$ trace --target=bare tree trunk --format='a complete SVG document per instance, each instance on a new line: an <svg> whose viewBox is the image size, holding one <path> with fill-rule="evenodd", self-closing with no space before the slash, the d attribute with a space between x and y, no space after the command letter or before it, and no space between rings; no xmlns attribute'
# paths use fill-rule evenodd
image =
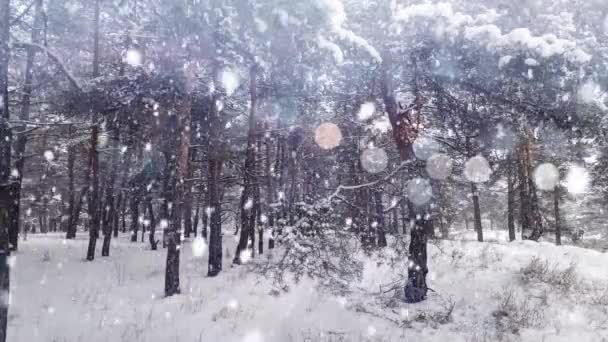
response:
<svg viewBox="0 0 608 342"><path fill-rule="evenodd" d="M18 193L17 185L9 183L11 163L11 132L8 120L10 119L9 110L8 75L8 67L10 55L9 41L10 35L10 0L0 0L0 93L2 100L0 104L0 141L4 142L0 146L0 290L2 294L3 305L0 305L0 342L6 342L7 338L7 329L10 292L10 272L9 259L10 255L9 236L9 226L18 218L12 217L15 213L12 209Z"/></svg>
<svg viewBox="0 0 608 342"><path fill-rule="evenodd" d="M152 202L152 200L150 196L146 199L146 205L150 222L149 241L151 249L152 250L157 250L159 240L156 240L155 234L156 230L156 226L157 224L154 213Z"/></svg>
<svg viewBox="0 0 608 342"><path fill-rule="evenodd" d="M6 181L0 183L0 289L2 292L2 297L3 305L0 305L0 342L5 342L7 335L8 310L10 304L9 300L10 290L10 263L8 258L10 257L9 241L9 237L7 228L12 219L11 216L11 209L18 193L18 183L13 183L7 184ZM7 9L0 6L0 10Z"/></svg>
<svg viewBox="0 0 608 342"><path fill-rule="evenodd" d="M176 184L174 188L173 201L173 207L167 237L167 253L165 279L165 296L170 296L180 293L179 267L180 261L180 252L179 248L181 241L182 230L181 229L181 211L184 207L184 201L187 184L186 179L189 173L189 156L191 133L190 129L191 125L191 121L192 101L190 93L190 89L188 89L187 94L180 105L177 120L177 124L180 135L180 141L177 153ZM186 88L190 87L187 83Z"/></svg>
<svg viewBox="0 0 608 342"><path fill-rule="evenodd" d="M20 120L25 121L29 120L31 104L33 74L34 60L36 55L37 49L30 47L27 50L25 74L25 79L22 92ZM15 147L15 161L20 192L23 175L25 160L24 156L27 140L26 134L20 134L17 139ZM42 0L36 0L34 6L34 20L31 31L31 39L33 44L39 44L41 35L42 15ZM18 242L18 222L12 224L9 234L10 245L13 250L17 250ZM18 209L21 203L17 203L16 207L17 211L14 217L18 218L19 214ZM25 127L22 127L21 131L25 131ZM20 202L20 195L17 200Z"/></svg>
<svg viewBox="0 0 608 342"><path fill-rule="evenodd" d="M426 282L426 276L428 272L427 259L427 245L428 233L433 230L432 223L428 206L416 206L408 200L409 218L414 224L411 229L411 235L409 249L409 256L408 279L404 289L405 298L406 302L413 303L419 302L425 299L427 294L428 288ZM381 87L385 109L388 114L393 133L393 137L400 155L401 161L406 161L412 159L412 147L411 126L407 119L407 113L399 113L397 101L394 96L389 69L390 67L389 56L384 56L383 69L384 77ZM414 110L419 113L422 108L422 102L417 94L416 75L414 81L415 98L413 106ZM416 65L416 59L413 57L414 65Z"/></svg>
<svg viewBox="0 0 608 342"><path fill-rule="evenodd" d="M559 185L556 185L555 189L554 190L554 204L555 226L555 231L556 245L561 245L561 230L560 211L559 206L560 194L560 190Z"/></svg>
<svg viewBox="0 0 608 342"><path fill-rule="evenodd" d="M131 242L137 242L138 235L139 221L139 198L137 193L134 190L132 193L130 205L131 223L130 222L131 228L130 226L131 234Z"/></svg>
<svg viewBox="0 0 608 342"><path fill-rule="evenodd" d="M209 213L210 224L209 227L209 249L208 272L208 276L212 277L218 275L222 268L222 244L221 221L221 204L219 192L219 180L221 175L222 165L222 161L216 156L210 156L209 164L208 177Z"/></svg>
<svg viewBox="0 0 608 342"><path fill-rule="evenodd" d="M99 130L97 119L96 109L93 107L93 125L91 133L90 146L90 150L89 171L92 175L91 179L91 193L89 197L89 215L91 224L89 228L89 241L86 259L90 261L94 260L95 254L96 242L99 235L100 222L99 203L100 198L99 189L99 157L97 149L98 144ZM94 42L93 61L93 77L99 77L99 40L100 30L99 26L100 16L100 0L95 0Z"/></svg>
<svg viewBox="0 0 608 342"><path fill-rule="evenodd" d="M380 190L374 190L375 208L376 224L377 222L376 231L377 235L378 247L386 247L387 243L385 231L385 227L384 210L382 199L382 194Z"/></svg>
<svg viewBox="0 0 608 342"><path fill-rule="evenodd" d="M119 225L119 221L122 214L123 198L123 194L122 190L120 190L116 199L114 215L112 218L112 225L113 237L116 238L118 237L120 223Z"/></svg>
<svg viewBox="0 0 608 342"><path fill-rule="evenodd" d="M530 225L529 212L530 208L528 194L528 186L525 163L524 154L521 150L519 152L518 163L519 194L520 200L520 220L521 228L522 240L527 238L526 234L530 229Z"/></svg>
<svg viewBox="0 0 608 342"><path fill-rule="evenodd" d="M201 235L204 239L208 239L208 230L211 212L210 214L210 210L211 206L210 202L208 186L205 191L204 200L204 206L202 214L202 224Z"/></svg>
<svg viewBox="0 0 608 342"><path fill-rule="evenodd" d="M539 202L537 193L536 189L536 185L533 178L532 161L532 157L530 149L532 143L528 143L526 146L526 157L527 177L529 196L528 198L529 200L532 224L532 231L529 237L530 240L537 241L539 240L543 233L543 225Z"/></svg>
<svg viewBox="0 0 608 342"><path fill-rule="evenodd" d="M255 236L255 209L257 205L255 193L256 193L255 185L256 155L256 131L257 89L257 66L252 66L250 72L250 94L251 100L249 118L249 124L247 146L245 163L244 168L244 188L242 194L240 203L241 207L241 225L240 236L233 262L235 264L241 264L241 253L250 248L252 257L254 245L249 246L249 240L254 240Z"/></svg>
<svg viewBox="0 0 608 342"><path fill-rule="evenodd" d="M479 197L477 185L475 183L471 183L471 190L473 203L474 215L474 224L475 230L477 234L477 238L479 242L483 242L483 233L482 228L481 215L479 201Z"/></svg>
<svg viewBox="0 0 608 342"><path fill-rule="evenodd" d="M102 247L102 256L109 256L110 243L112 238L114 218L117 214L116 197L114 194L114 190L115 179L117 175L119 153L118 148L120 136L120 131L119 127L115 127L112 148L112 155L110 176L107 181L106 192L106 203L103 212L105 212L102 229L104 236Z"/></svg>
<svg viewBox="0 0 608 342"><path fill-rule="evenodd" d="M75 215L75 205L76 207L75 198L74 173L75 155L75 147L72 142L68 147L68 159L67 157L68 177L68 218L66 226L66 239L73 239L76 237L76 233L77 229ZM69 127L70 137L72 139L72 125Z"/></svg>
<svg viewBox="0 0 608 342"><path fill-rule="evenodd" d="M271 169L271 165L272 147L271 140L270 136L267 136L264 143L265 145L266 158L264 167L265 171L266 181L266 187L265 208L267 219L267 226L269 229L270 235L268 241L268 249L274 249L274 214L272 205L274 200L273 175ZM263 236L259 238L261 244L262 242ZM260 253L262 253L263 246L260 249ZM268 125L266 128L268 129Z"/></svg>
<svg viewBox="0 0 608 342"><path fill-rule="evenodd" d="M514 166L513 164L512 157L509 157L507 169L507 183L508 187L507 198L507 220L509 236L509 241L514 241L516 237L515 232L514 216L515 204L515 191L514 187L515 183L515 179L513 170Z"/></svg>

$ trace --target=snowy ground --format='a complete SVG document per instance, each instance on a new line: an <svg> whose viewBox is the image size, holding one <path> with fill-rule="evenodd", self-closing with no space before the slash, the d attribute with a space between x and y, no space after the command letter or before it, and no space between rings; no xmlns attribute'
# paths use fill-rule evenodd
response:
<svg viewBox="0 0 608 342"><path fill-rule="evenodd" d="M351 285L352 291L340 297L315 288L312 281L302 282L285 293L277 293L268 279L252 273L247 267L231 267L230 260L234 250L231 234L225 236L224 271L216 278L206 278L207 257L194 257L189 242L182 249L181 280L183 294L167 299L162 297L164 274L165 251L149 251L146 244L127 242L126 236L112 242L111 257L84 262L86 243L84 233L76 241L64 241L61 235L31 235L19 247L13 275L8 340L16 342L136 341L206 341L269 342L308 341L528 341L608 341L608 254L569 246L556 247L549 243L449 241L434 242L429 246L430 258L429 286L434 290L425 302L413 305L403 304L400 299L401 289L392 291L380 286L389 283L404 271L384 262L394 253L389 249L365 259L365 268L363 281ZM527 267L535 271L530 274L521 270Z"/></svg>

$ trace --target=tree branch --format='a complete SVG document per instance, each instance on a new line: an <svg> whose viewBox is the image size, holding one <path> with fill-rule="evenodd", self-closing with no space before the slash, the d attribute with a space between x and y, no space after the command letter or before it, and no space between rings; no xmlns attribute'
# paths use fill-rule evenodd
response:
<svg viewBox="0 0 608 342"><path fill-rule="evenodd" d="M73 87L80 92L84 92L82 87L73 75L67 68L61 59L56 54L51 51L45 46L39 44L27 42L15 42L12 47L19 48L35 48L46 54L46 55L56 63L62 72L68 79Z"/></svg>

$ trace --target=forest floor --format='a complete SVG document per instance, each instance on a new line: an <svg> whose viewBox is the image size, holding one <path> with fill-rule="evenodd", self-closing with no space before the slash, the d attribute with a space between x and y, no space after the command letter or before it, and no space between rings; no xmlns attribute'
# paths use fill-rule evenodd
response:
<svg viewBox="0 0 608 342"><path fill-rule="evenodd" d="M401 284L394 291L383 288L404 273L404 264L391 264L386 261L395 253L389 248L377 254L361 257L364 265L363 279L342 295L333 295L316 287L312 280L303 280L286 292L276 292L270 280L251 271L249 266L231 267L235 241L230 233L224 236L224 271L216 278L206 278L207 258L195 256L188 240L183 246L181 264L181 295L163 299L165 250L150 251L147 243L130 243L127 234L112 241L111 256L90 262L84 260L87 241L84 232L76 240L66 241L61 234L31 235L21 245L14 261L9 317L9 342L108 342L203 341L220 342L359 341L569 341L608 341L608 254L593 250L569 246L557 247L549 243L495 241L480 243L466 240L470 234L459 234L460 240L433 241L429 246L429 298L420 304L404 304L401 299Z"/></svg>

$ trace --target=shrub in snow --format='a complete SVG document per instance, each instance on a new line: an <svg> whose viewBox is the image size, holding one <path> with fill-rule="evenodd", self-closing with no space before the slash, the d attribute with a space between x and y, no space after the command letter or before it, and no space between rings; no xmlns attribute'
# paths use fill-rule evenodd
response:
<svg viewBox="0 0 608 342"><path fill-rule="evenodd" d="M299 281L303 276L319 280L319 285L337 291L347 288L349 284L358 280L362 274L362 264L353 255L359 247L357 236L352 234L351 229L356 229L355 227L344 229L344 218L326 203L317 202L312 204L299 202L296 209L299 219L292 225L285 225L279 228L280 232L277 237L279 248L272 254L267 263L258 265L263 273L271 277L277 286L285 290L289 288L287 280L291 278L295 281Z"/></svg>
<svg viewBox="0 0 608 342"><path fill-rule="evenodd" d="M503 340L506 334L518 334L523 328L537 328L542 326L545 316L542 304L533 300L528 297L519 298L513 289L508 289L498 295L498 308L491 313L495 321L496 329L495 333L498 340Z"/></svg>
<svg viewBox="0 0 608 342"><path fill-rule="evenodd" d="M529 263L521 269L522 279L526 282L541 282L566 291L571 289L578 281L578 277L576 273L576 265L573 263L564 269L560 269L558 264L551 264L546 260L542 260L535 256Z"/></svg>

